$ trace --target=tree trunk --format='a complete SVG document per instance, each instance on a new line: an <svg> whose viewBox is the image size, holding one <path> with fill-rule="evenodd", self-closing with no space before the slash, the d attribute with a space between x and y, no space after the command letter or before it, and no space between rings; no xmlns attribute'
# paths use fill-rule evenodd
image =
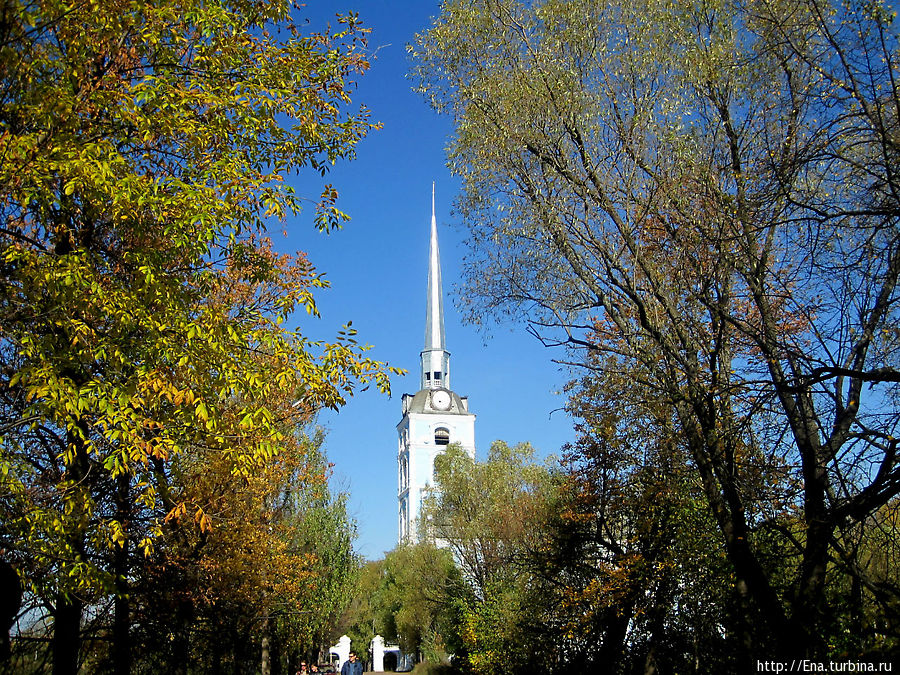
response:
<svg viewBox="0 0 900 675"><path fill-rule="evenodd" d="M223 640L215 638L222 636L223 632L218 626L218 622L215 622L213 630L213 639L211 642L212 656L212 675L221 675L222 671L222 656L223 652L222 645Z"/></svg>
<svg viewBox="0 0 900 675"><path fill-rule="evenodd" d="M70 485L70 494L65 497L67 505L71 505L70 525L71 530L67 537L74 555L73 564L85 560L85 533L87 529L86 504L91 497L86 484L88 474L89 462L83 439L88 436L85 424L79 424L78 432L71 430L67 432L66 438L68 446L73 450L71 461L65 467L66 482ZM53 675L77 675L81 640L80 630L84 603L83 599L72 594L67 595L64 590L59 589L53 615L54 621L52 643L53 665Z"/></svg>
<svg viewBox="0 0 900 675"><path fill-rule="evenodd" d="M658 672L655 653L655 645L651 644L645 657L643 675L654 675Z"/></svg>
<svg viewBox="0 0 900 675"><path fill-rule="evenodd" d="M263 622L261 646L261 675L271 675L270 631L270 620L268 616L266 616Z"/></svg>
<svg viewBox="0 0 900 675"><path fill-rule="evenodd" d="M116 591L122 593L115 598L113 636L113 658L115 675L130 675L131 669L132 654L130 638L130 602L125 593L128 587L124 585Z"/></svg>
<svg viewBox="0 0 900 675"><path fill-rule="evenodd" d="M21 581L14 567L6 561L0 559L0 626L2 645L0 645L0 666L6 663L11 657L10 631L14 625L20 609L23 594Z"/></svg>
<svg viewBox="0 0 900 675"><path fill-rule="evenodd" d="M186 675L189 671L191 652L191 630L195 613L192 603L184 598L176 607L171 627L172 643L172 651L174 658L172 665L172 672L180 675Z"/></svg>
<svg viewBox="0 0 900 675"><path fill-rule="evenodd" d="M742 632L739 639L751 652L761 658L767 651L770 656L786 660L798 637L794 627L788 619L783 605L750 543L745 508L741 499L736 477L723 459L726 455L723 439L717 435L715 419L696 419L693 409L680 405L678 410L709 506L724 538L726 553L734 571L735 587L740 605L748 615L736 628ZM770 645L760 644L758 626L760 622L775 640L776 653L772 654ZM748 616L752 612L759 616Z"/></svg>
<svg viewBox="0 0 900 675"><path fill-rule="evenodd" d="M603 640L595 664L609 669L610 672L616 672L621 665L621 660L624 655L629 623L634 614L634 602L629 602L626 607L618 607L607 609L603 622Z"/></svg>
<svg viewBox="0 0 900 675"><path fill-rule="evenodd" d="M130 606L128 580L130 550L128 536L128 525L131 513L130 494L130 482L128 474L122 474L118 479L116 496L117 516L125 531L125 540L114 550L114 573L116 581L116 595L114 609L113 646L114 675L131 675L132 652L130 637Z"/></svg>
<svg viewBox="0 0 900 675"><path fill-rule="evenodd" d="M269 637L270 641L270 671L271 675L282 675L282 659L281 646L276 634L274 634L270 626L270 633Z"/></svg>
<svg viewBox="0 0 900 675"><path fill-rule="evenodd" d="M59 594L53 614L54 619L52 643L53 665L52 675L77 675L79 664L80 642L80 627L84 603L78 598L74 597L66 598L63 594Z"/></svg>

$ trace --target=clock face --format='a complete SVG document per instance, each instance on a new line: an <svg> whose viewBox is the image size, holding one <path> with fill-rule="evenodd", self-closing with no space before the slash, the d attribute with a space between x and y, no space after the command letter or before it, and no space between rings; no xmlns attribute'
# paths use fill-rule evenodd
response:
<svg viewBox="0 0 900 675"><path fill-rule="evenodd" d="M445 390L436 390L431 395L431 399L432 407L438 410L449 410L451 403L451 395Z"/></svg>

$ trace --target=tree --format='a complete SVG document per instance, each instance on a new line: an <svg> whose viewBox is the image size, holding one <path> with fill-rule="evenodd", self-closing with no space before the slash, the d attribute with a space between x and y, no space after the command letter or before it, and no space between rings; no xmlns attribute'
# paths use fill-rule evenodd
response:
<svg viewBox="0 0 900 675"><path fill-rule="evenodd" d="M818 0L705 1L690 6L668 3L459 0L450 3L413 49L420 88L437 109L453 115L457 127L449 161L466 186L462 214L471 230L466 293L475 320L490 312L524 317L543 340L610 358L581 361L592 368L638 374L647 398L667 405L726 550L745 621L741 640L752 654L824 656L830 650L823 636L838 607L828 589L832 578L852 579L894 627L895 590L889 580L861 565L852 537L900 492L900 466L897 461L897 280L900 270L897 187L898 43L892 15L880 2L841 4ZM763 532L791 551L790 568L776 574L760 544ZM759 472L780 479L760 491ZM860 655L875 646L871 641L856 646Z"/></svg>
<svg viewBox="0 0 900 675"><path fill-rule="evenodd" d="M383 618L378 610L378 596L384 575L384 559L370 561L359 560L355 572L347 606L339 623L342 633L350 637L352 646L359 654L368 649L375 635L385 636L386 632Z"/></svg>
<svg viewBox="0 0 900 675"><path fill-rule="evenodd" d="M177 468L187 474L174 489L184 490L181 501L202 504L215 520L215 528L200 532L189 517L171 518L160 545L145 565L132 571L136 661L143 670L172 672L193 669L215 672L243 672L260 666L260 653L269 672L277 673L324 642L333 643L337 619L346 603L350 575L354 562L351 543L354 528L346 513L344 497L330 495L321 432L311 437L300 435L273 458L265 470L247 479L222 469L220 458L212 458L216 463L201 461Z"/></svg>
<svg viewBox="0 0 900 675"><path fill-rule="evenodd" d="M165 525L160 519L135 517L138 511L162 506L170 518L192 509L200 532L207 532L215 520L197 504L173 503L167 493L173 461L188 452L220 456L225 472L250 477L289 444L284 426L305 421L322 406L338 407L356 387L371 382L386 390L386 366L367 358L349 330L326 344L284 326L297 308L315 316L314 292L328 284L303 256L277 256L262 235L267 221L297 214L300 202L283 177L304 168L323 174L337 159L352 158L355 143L373 127L364 108L347 111L352 78L366 69L364 33L354 15L339 19L339 33L304 33L293 21L289 2L71 3L63 0L9 1L0 7L0 310L3 431L0 461L4 515L0 537L32 591L53 615L54 672L76 672L84 606L110 593L126 599L124 564L136 552L151 554ZM317 227L328 231L346 218L335 206L336 191L327 185L315 210ZM130 667L123 651L120 673Z"/></svg>
<svg viewBox="0 0 900 675"><path fill-rule="evenodd" d="M323 480L305 480L300 490L284 493L284 499L289 501L285 531L290 551L295 555L300 555L304 558L302 582L291 593L282 599L283 615L279 622L280 641L285 652L290 652L301 657L305 655L315 656L337 642L340 636L339 623L349 604L358 561L353 549L356 528L347 511L347 494L333 495ZM326 465L324 454L317 454L318 463L309 474L297 476L301 480L309 475L326 475L330 473L330 465ZM321 431L314 442L322 444Z"/></svg>
<svg viewBox="0 0 900 675"><path fill-rule="evenodd" d="M501 669L526 672L551 667L561 640L556 643L557 595L553 593L538 562L549 541L549 520L557 505L557 479L551 466L534 463L534 449L527 443L511 447L500 440L492 444L488 459L484 462L474 461L458 444L452 444L435 461L435 489L425 500L422 512L423 533L451 552L465 585L455 596L461 616L456 625L457 661L466 662L475 673L492 673Z"/></svg>
<svg viewBox="0 0 900 675"><path fill-rule="evenodd" d="M382 635L389 640L397 640L402 651L438 664L455 651L458 620L457 613L458 598L462 589L460 574L448 550L436 547L431 541L413 545L402 545L387 554L381 565L380 582L373 599L376 627L383 631Z"/></svg>
<svg viewBox="0 0 900 675"><path fill-rule="evenodd" d="M563 669L587 671L603 665L612 672L727 672L741 669L740 645L734 642L743 621L736 608L732 571L719 544L714 522L703 498L702 486L691 466L688 449L676 432L670 407L648 398L639 373L624 376L614 367L588 372L570 384L567 410L576 420L577 441L567 447L563 457L564 475L557 517L551 520L543 570L557 583L567 637ZM763 485L768 475L757 477L757 486Z"/></svg>

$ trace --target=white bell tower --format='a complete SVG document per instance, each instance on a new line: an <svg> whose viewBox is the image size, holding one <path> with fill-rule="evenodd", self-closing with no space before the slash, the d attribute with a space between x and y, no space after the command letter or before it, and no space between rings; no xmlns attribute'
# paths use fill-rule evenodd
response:
<svg viewBox="0 0 900 675"><path fill-rule="evenodd" d="M446 349L443 310L441 276L433 186L432 191L432 210L427 293L425 342L421 357L420 390L415 394L404 394L402 398L402 418L397 426L399 437L398 465L399 483L398 503L399 511L399 543L412 543L418 540L417 522L424 491L433 483L435 458L451 443L459 443L474 459L475 453L474 425L476 416L468 411L468 398L461 397L450 389L449 353Z"/></svg>

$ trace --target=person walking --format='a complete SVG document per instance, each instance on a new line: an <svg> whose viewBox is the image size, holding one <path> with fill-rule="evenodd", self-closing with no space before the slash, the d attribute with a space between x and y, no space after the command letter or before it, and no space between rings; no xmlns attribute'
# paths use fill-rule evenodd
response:
<svg viewBox="0 0 900 675"><path fill-rule="evenodd" d="M357 655L355 651L351 651L349 654L348 659L343 665L341 669L341 675L363 675L363 667L361 662L357 659Z"/></svg>

